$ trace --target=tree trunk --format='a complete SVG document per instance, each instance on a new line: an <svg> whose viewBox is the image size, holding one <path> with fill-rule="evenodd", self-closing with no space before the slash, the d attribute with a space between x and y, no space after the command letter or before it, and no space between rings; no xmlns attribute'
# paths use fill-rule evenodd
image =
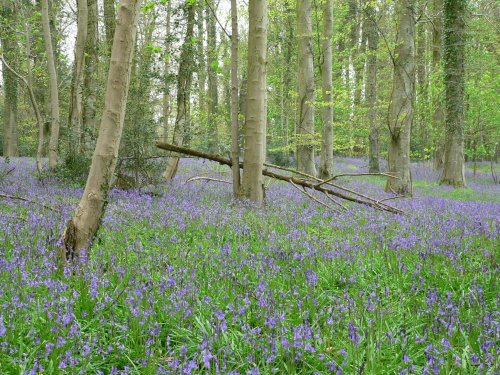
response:
<svg viewBox="0 0 500 375"><path fill-rule="evenodd" d="M82 110L83 94L83 78L85 63L85 49L87 36L88 20L88 13L87 0L77 0L77 31L74 56L73 71L71 86L71 91L69 115L69 127L71 135L68 140L70 149L72 153L81 153L82 149L81 141L83 109Z"/></svg>
<svg viewBox="0 0 500 375"><path fill-rule="evenodd" d="M245 143L243 169L243 177L241 189L242 196L259 204L263 203L264 195L262 170L265 159L266 127L267 116L266 109L267 92L266 87L267 41L268 24L267 13L267 0L249 0L248 59L248 76L245 133Z"/></svg>
<svg viewBox="0 0 500 375"><path fill-rule="evenodd" d="M115 24L116 24L115 20L116 16L115 11L115 0L104 0L104 21L105 31L106 43L108 50L108 54L110 54L113 43L113 39L115 31Z"/></svg>
<svg viewBox="0 0 500 375"><path fill-rule="evenodd" d="M298 89L299 111L299 118L297 130L297 170L312 175L316 176L314 141L315 141L314 126L314 111L315 89L313 59L313 47L311 13L311 0L297 0L297 7L298 61Z"/></svg>
<svg viewBox="0 0 500 375"><path fill-rule="evenodd" d="M219 103L218 96L218 54L216 32L216 24L215 15L212 13L216 11L215 1L209 0L207 2L206 18L207 22L207 55L208 59L207 63L208 73L208 86L207 105L208 103L207 114L208 128L209 132L208 136L209 150L213 152L218 149L219 137L217 124L218 120L217 116Z"/></svg>
<svg viewBox="0 0 500 375"><path fill-rule="evenodd" d="M49 19L49 15L48 0L41 0L42 25L46 54L49 77L50 97L51 126L50 131L51 131L49 143L49 169L54 170L57 164L60 121L60 115L58 91L58 82L53 49Z"/></svg>
<svg viewBox="0 0 500 375"><path fill-rule="evenodd" d="M177 112L174 129L173 142L176 145L183 145L185 141L187 128L189 105L189 100L193 68L193 52L194 46L192 42L194 25L195 6L193 2L186 1L187 13L187 25L185 39L182 48L179 64L177 91ZM163 177L167 179L172 179L176 174L179 161L178 156L173 156L167 159L167 166L165 171Z"/></svg>
<svg viewBox="0 0 500 375"><path fill-rule="evenodd" d="M132 59L136 36L140 2L139 0L122 0L119 9L111 56L111 60L105 96L104 109L98 137L86 186L82 197L74 216L69 222L63 236L61 255L62 264L77 259L83 249L89 249L92 241L99 227L104 211L107 198L115 168L122 131L131 72Z"/></svg>
<svg viewBox="0 0 500 375"><path fill-rule="evenodd" d="M170 54L171 36L172 38L170 25L171 23L171 2L167 2L166 24L165 47L165 54L163 68L164 83L163 90L162 99L163 121L163 131L162 138L166 141L168 140L169 126L170 125L169 120L171 110L170 105L170 66L171 58Z"/></svg>
<svg viewBox="0 0 500 375"><path fill-rule="evenodd" d="M451 185L455 187L465 187L464 160L464 94L465 90L464 77L464 62L465 28L466 0L444 0L444 79L446 94L445 141L444 164L444 169L441 183Z"/></svg>
<svg viewBox="0 0 500 375"><path fill-rule="evenodd" d="M432 24L433 28L432 37L432 77L434 81L432 84L438 87L441 82L442 41L442 32L443 24L442 20L443 6L443 0L433 0L433 20ZM436 136L435 134L441 134L444 122L444 112L441 93L435 93L432 97L432 104L433 110L432 117L433 137L435 137L434 144L433 166L435 170L441 170L444 162L443 141L441 136Z"/></svg>
<svg viewBox="0 0 500 375"><path fill-rule="evenodd" d="M97 72L99 61L99 54L98 15L98 8L96 0L88 0L88 18L87 37L85 49L85 64L83 88L82 130L81 134L80 143L82 148L81 152L85 153L89 151L91 142L88 138L92 134L92 139L96 139L94 137L97 132L96 125L96 116Z"/></svg>
<svg viewBox="0 0 500 375"><path fill-rule="evenodd" d="M17 116L18 114L18 86L17 77L11 71L6 68L5 63L12 67L16 71L18 64L18 60L19 47L17 41L17 35L12 30L13 26L9 21L14 15L13 10L7 6L3 6L1 14L7 21L2 21L1 29L2 33L2 45L5 62L2 68L2 74L4 86L3 141L3 156L8 157L18 156Z"/></svg>
<svg viewBox="0 0 500 375"><path fill-rule="evenodd" d="M237 6L237 0L231 0L231 159L233 164L232 169L233 191L233 195L236 199L239 195L240 185L239 151L238 106L238 29Z"/></svg>
<svg viewBox="0 0 500 375"><path fill-rule="evenodd" d="M333 0L326 0L324 5L323 34L323 59L322 76L323 92L322 115L323 129L322 144L320 166L320 179L327 179L333 175L333 111L332 92L333 88L332 77L332 43L333 21Z"/></svg>
<svg viewBox="0 0 500 375"><path fill-rule="evenodd" d="M368 109L368 114L370 131L369 138L369 173L377 173L380 171L379 160L378 133L378 129L376 121L376 115L377 111L376 107L377 97L377 75L378 63L377 54L379 37L377 27L375 23L377 19L377 12L373 6L369 5L366 9L367 16L364 23L366 30L368 47L367 68L366 101Z"/></svg>
<svg viewBox="0 0 500 375"><path fill-rule="evenodd" d="M388 148L388 172L393 175L399 179L388 177L385 191L392 191L398 194L407 195L412 195L412 186L410 170L410 134L414 116L415 78L415 21L414 16L415 0L401 0L396 3L396 12L398 19L397 38L393 58L394 69L393 74L393 87L388 112L388 125L390 133L390 138Z"/></svg>

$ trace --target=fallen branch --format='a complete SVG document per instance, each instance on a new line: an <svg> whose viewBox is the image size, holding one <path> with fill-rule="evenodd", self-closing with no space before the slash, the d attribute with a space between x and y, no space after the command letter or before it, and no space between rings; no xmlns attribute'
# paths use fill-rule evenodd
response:
<svg viewBox="0 0 500 375"><path fill-rule="evenodd" d="M192 177L187 180L186 181L185 183L202 180L219 182L228 184L232 184L232 182L230 181L223 180L209 177L203 176L199 176L195 177Z"/></svg>
<svg viewBox="0 0 500 375"><path fill-rule="evenodd" d="M290 182L290 184L300 192L307 196L321 205L338 213L342 213L340 211L329 205L321 201L315 197L311 194L306 191L304 187L302 189L297 186L294 182Z"/></svg>
<svg viewBox="0 0 500 375"><path fill-rule="evenodd" d="M33 204L39 205L44 208L55 212L59 212L59 210L49 206L47 206L39 202L33 201L29 199L21 197L0 193L0 198L12 199L13 200L18 200Z"/></svg>
<svg viewBox="0 0 500 375"><path fill-rule="evenodd" d="M404 214L403 211L395 207L379 202L375 199L350 189L345 188L336 184L328 183L328 185L351 194L352 195L323 186L319 186L315 183L307 180L291 176L287 176L273 172L265 168L261 173L265 176L297 185L306 188L320 192L327 195L334 196L341 199L371 207L378 210L389 212L395 214ZM232 166L232 161L217 155L213 155L183 147L157 141L156 146L161 149L168 151L175 152L213 161L223 165ZM319 182L324 181L312 176L306 176ZM303 174L297 171L289 170L294 173ZM244 167L241 161L239 164L240 168Z"/></svg>
<svg viewBox="0 0 500 375"><path fill-rule="evenodd" d="M320 187L322 184L326 184L338 178L348 176L356 177L363 176L371 176L369 175L378 176L383 176L390 177L396 179L401 179L398 177L390 174L384 173L342 173L344 174L339 174L332 177L318 184Z"/></svg>

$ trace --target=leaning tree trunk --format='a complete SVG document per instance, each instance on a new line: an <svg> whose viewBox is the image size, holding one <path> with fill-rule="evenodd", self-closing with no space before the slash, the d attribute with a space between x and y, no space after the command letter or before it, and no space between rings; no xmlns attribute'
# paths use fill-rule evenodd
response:
<svg viewBox="0 0 500 375"><path fill-rule="evenodd" d="M249 0L248 59L248 73L245 133L245 143L243 167L243 177L240 195L262 205L264 199L263 178L262 172L265 159L266 127L267 116L266 107L267 96L266 85L267 41L268 22L267 15L267 0Z"/></svg>
<svg viewBox="0 0 500 375"><path fill-rule="evenodd" d="M332 79L332 40L333 18L333 0L326 0L324 6L323 35L323 63L322 72L323 94L322 115L323 129L322 144L320 164L320 179L327 179L333 175L333 111L332 92L333 88Z"/></svg>
<svg viewBox="0 0 500 375"><path fill-rule="evenodd" d="M49 169L54 170L57 164L60 121L60 116L58 88L57 74L55 64L55 58L52 45L51 31L49 19L49 15L48 0L41 0L42 26L45 46L49 77L50 97L51 123L51 131L49 143Z"/></svg>
<svg viewBox="0 0 500 375"><path fill-rule="evenodd" d="M369 173L378 173L380 170L379 164L378 129L376 122L377 79L377 73L378 63L377 54L379 37L377 28L375 23L377 18L377 14L375 8L369 4L366 9L366 15L364 24L366 27L367 41L368 47L367 68L366 101L368 109L368 114L370 130L369 139Z"/></svg>
<svg viewBox="0 0 500 375"><path fill-rule="evenodd" d="M18 102L18 86L17 77L10 70L6 68L5 64L9 64L14 70L17 69L18 61L19 47L17 41L17 36L14 29L14 25L9 22L15 15L14 11L8 5L3 5L0 15L5 18L0 25L2 39L1 39L5 61L2 72L4 87L4 109L3 118L4 122L3 131L3 155L7 157L18 156L17 124Z"/></svg>
<svg viewBox="0 0 500 375"><path fill-rule="evenodd" d="M185 39L182 48L179 64L177 92L177 112L174 129L173 142L176 145L183 145L186 137L187 124L188 120L189 102L193 68L193 53L194 45L192 42L194 25L195 5L191 2L186 2L188 17ZM173 156L167 159L167 165L163 177L167 179L172 179L176 174L179 161L179 156Z"/></svg>
<svg viewBox="0 0 500 375"><path fill-rule="evenodd" d="M240 185L239 151L238 106L238 30L237 7L237 0L231 0L231 80L231 159L233 164L232 169L233 194L236 199L239 195Z"/></svg>
<svg viewBox="0 0 500 375"><path fill-rule="evenodd" d="M393 75L393 85L391 99L389 104L388 123L390 134L388 149L388 173L398 178L387 177L386 191L390 191L404 195L412 195L412 186L410 170L410 134L414 116L415 76L415 49L414 45L415 23L414 15L415 0L401 0L396 3L396 13L398 17L398 25L396 43L393 59L394 68Z"/></svg>
<svg viewBox="0 0 500 375"><path fill-rule="evenodd" d="M446 104L445 131L444 169L441 183L451 185L455 187L465 187L464 160L464 94L465 90L464 79L464 62L465 28L466 0L444 0L444 79L446 94L445 100Z"/></svg>
<svg viewBox="0 0 500 375"><path fill-rule="evenodd" d="M298 171L316 176L314 141L314 99L315 89L313 59L313 49L311 11L311 0L297 0L297 31L299 43L298 62L298 80L299 120L297 130L297 167Z"/></svg>
<svg viewBox="0 0 500 375"><path fill-rule="evenodd" d="M88 249L99 227L103 214L116 164L123 125L132 65L132 59L137 30L140 0L122 0L119 9L111 56L111 60L106 89L103 116L89 174L83 195L74 216L69 222L63 236L61 251L61 259L63 263L75 260L80 254L83 249Z"/></svg>

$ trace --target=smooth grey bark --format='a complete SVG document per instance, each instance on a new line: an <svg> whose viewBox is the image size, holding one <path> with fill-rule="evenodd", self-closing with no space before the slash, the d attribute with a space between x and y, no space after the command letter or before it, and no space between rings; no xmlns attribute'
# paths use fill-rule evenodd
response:
<svg viewBox="0 0 500 375"><path fill-rule="evenodd" d="M248 44L248 74L245 129L244 133L245 141L243 168L243 177L241 189L241 195L259 204L263 203L264 198L263 177L262 173L265 160L266 138L267 104L266 76L268 19L267 14L267 0L249 0L249 21Z"/></svg>
<svg viewBox="0 0 500 375"><path fill-rule="evenodd" d="M169 120L170 120L171 107L170 102L170 66L171 58L170 54L171 44L171 2L167 2L166 22L165 31L165 55L163 63L163 71L164 81L162 97L162 102L163 128L162 137L166 143L169 135L170 124Z"/></svg>
<svg viewBox="0 0 500 375"><path fill-rule="evenodd" d="M432 34L432 54L431 67L432 71L433 85L436 86L441 83L442 43L443 45L443 0L433 0L433 11ZM432 97L432 105L433 109L432 118L432 126L435 133L441 134L440 130L444 128L444 118L445 116L442 97L441 93L435 93ZM434 141L434 145L433 166L435 170L440 170L443 168L444 160L444 147L442 137L438 137Z"/></svg>
<svg viewBox="0 0 500 375"><path fill-rule="evenodd" d="M76 260L83 249L89 249L92 241L99 227L104 211L116 164L123 126L132 66L132 60L137 30L137 25L139 14L140 0L121 0L111 54L111 59L106 89L103 115L101 121L96 147L93 155L91 167L83 195L73 217L69 222L64 232L60 255L61 265Z"/></svg>
<svg viewBox="0 0 500 375"><path fill-rule="evenodd" d="M54 170L58 162L58 151L60 122L60 114L58 88L58 84L57 73L55 63L49 18L48 0L40 0L41 7L43 35L45 45L46 55L49 77L50 103L51 121L49 147L49 169Z"/></svg>
<svg viewBox="0 0 500 375"><path fill-rule="evenodd" d="M215 15L212 13L216 11L216 5L214 0L207 0L206 16L207 32L207 50L208 94L206 99L208 107L207 108L207 118L209 134L208 135L208 144L210 152L217 151L219 144L218 123L217 125L218 117L219 96L218 93L218 68L219 60L217 44L216 27L216 22Z"/></svg>
<svg viewBox="0 0 500 375"><path fill-rule="evenodd" d="M315 140L314 117L315 86L314 77L313 54L313 34L311 18L311 14L312 4L311 0L297 0L297 26L298 48L298 96L299 116L296 134L297 140L297 170L314 176L316 175L314 142Z"/></svg>
<svg viewBox="0 0 500 375"><path fill-rule="evenodd" d="M464 64L465 60L465 18L467 6L465 0L444 0L444 79L446 95L445 100L446 105L445 130L444 168L442 177L440 183L451 185L458 188L466 186L464 168L464 104L465 84L464 80L465 68Z"/></svg>
<svg viewBox="0 0 500 375"><path fill-rule="evenodd" d="M321 179L327 179L333 176L333 102L332 93L333 89L332 54L333 11L333 0L325 0L323 14L323 30L322 41L323 49L322 84L323 101L322 106L322 116L323 128L319 175Z"/></svg>
<svg viewBox="0 0 500 375"><path fill-rule="evenodd" d="M410 135L414 117L415 85L415 0L401 0L396 3L396 12L398 24L397 28L396 45L393 56L393 86L388 111L388 126L390 135L388 149L388 172L399 178L387 178L386 190L403 195L412 195L412 185L410 169Z"/></svg>
<svg viewBox="0 0 500 375"><path fill-rule="evenodd" d="M369 139L369 173L380 173L379 159L378 128L376 121L376 117L377 111L376 107L377 99L377 77L378 61L377 54L379 37L376 23L377 15L377 11L373 6L369 5L366 9L366 15L364 24L366 28L368 54L367 59L367 65L366 100L366 106L368 110L369 126L370 130Z"/></svg>
<svg viewBox="0 0 500 375"><path fill-rule="evenodd" d="M233 195L236 199L239 195L240 189L239 147L238 106L238 28L237 5L237 0L231 0L231 108L231 159L233 164L232 167Z"/></svg>
<svg viewBox="0 0 500 375"><path fill-rule="evenodd" d="M193 2L186 1L187 15L187 24L185 38L182 47L179 65L177 87L177 113L174 127L173 144L182 146L185 142L188 123L190 93L193 69L193 52L194 46L192 42L195 17L195 6ZM167 179L172 179L176 174L179 161L179 157L175 156L170 156L167 161L167 165L163 177Z"/></svg>
<svg viewBox="0 0 500 375"><path fill-rule="evenodd" d="M14 26L11 21L15 19L14 9L11 9L7 4L3 4L0 15L6 19L5 23L0 26L2 34L1 42L5 61L3 65L2 74L4 90L3 137L3 156L7 157L18 156L18 139L17 128L18 106L18 85L17 78L14 73L5 67L6 63L15 71L18 67L18 59L19 47L17 41L17 36L14 30Z"/></svg>

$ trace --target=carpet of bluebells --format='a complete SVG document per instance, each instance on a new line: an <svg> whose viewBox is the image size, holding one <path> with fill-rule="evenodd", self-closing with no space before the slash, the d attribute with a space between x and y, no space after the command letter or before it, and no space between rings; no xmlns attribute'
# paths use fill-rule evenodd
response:
<svg viewBox="0 0 500 375"><path fill-rule="evenodd" d="M225 168L193 160L183 160L176 180L145 190L112 190L102 226L91 250L78 268L61 273L57 268L55 250L64 226L78 202L83 189L52 178L38 179L32 159L0 160L0 171L15 170L0 179L0 193L24 197L32 202L0 198L0 374L500 374L500 300L499 275L500 189L486 172L467 173L469 188L457 191L436 185L437 175L427 164L413 164L414 199L388 201L407 212L401 217L351 204L342 215L328 210L286 184L269 181L264 210L231 201L231 185L202 181L184 183L188 177L207 173L230 180ZM344 178L344 184L377 197L384 197L382 177ZM337 172L366 172L366 161L359 159L338 159Z"/></svg>

